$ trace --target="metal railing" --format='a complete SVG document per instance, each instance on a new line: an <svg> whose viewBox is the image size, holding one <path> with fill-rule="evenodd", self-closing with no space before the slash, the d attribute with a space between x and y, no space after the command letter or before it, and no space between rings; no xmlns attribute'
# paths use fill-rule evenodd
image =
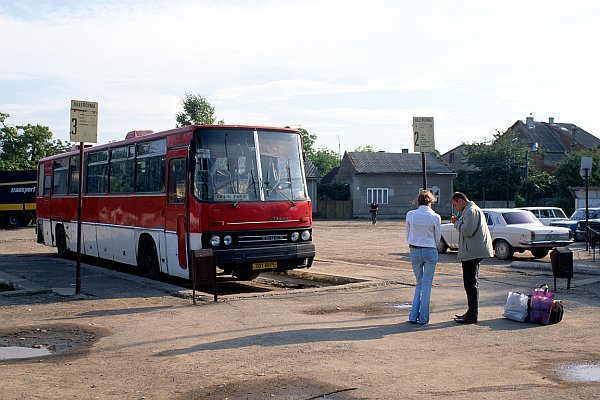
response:
<svg viewBox="0 0 600 400"><path fill-rule="evenodd" d="M592 261L595 261L596 255L596 249L598 249L600 256L600 231L593 229L588 226L587 229L587 233L586 237L588 245L588 254L592 254Z"/></svg>

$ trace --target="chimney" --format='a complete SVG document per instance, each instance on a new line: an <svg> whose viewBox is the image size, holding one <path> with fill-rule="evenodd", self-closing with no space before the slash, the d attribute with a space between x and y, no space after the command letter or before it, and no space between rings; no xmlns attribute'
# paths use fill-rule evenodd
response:
<svg viewBox="0 0 600 400"><path fill-rule="evenodd" d="M549 117L549 124L552 124L553 126L554 122L554 117Z"/></svg>
<svg viewBox="0 0 600 400"><path fill-rule="evenodd" d="M407 151L410 149L406 148L402 148L404 149L401 149L401 153L405 154L409 152Z"/></svg>
<svg viewBox="0 0 600 400"><path fill-rule="evenodd" d="M526 124L527 128L534 128L534 120L532 116L528 116L530 117L526 117Z"/></svg>

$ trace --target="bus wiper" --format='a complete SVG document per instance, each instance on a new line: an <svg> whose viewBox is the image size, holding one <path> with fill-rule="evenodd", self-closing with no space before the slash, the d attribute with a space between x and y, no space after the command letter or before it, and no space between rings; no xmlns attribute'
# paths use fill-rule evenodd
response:
<svg viewBox="0 0 600 400"><path fill-rule="evenodd" d="M296 204L293 200L283 193L280 189L275 186L273 186L273 190L278 193L285 199L291 203L291 207L297 206L296 205Z"/></svg>
<svg viewBox="0 0 600 400"><path fill-rule="evenodd" d="M250 170L251 182L252 182L251 184L254 190L255 197L259 196L258 195L257 188L257 183L254 177L254 169L252 169Z"/></svg>
<svg viewBox="0 0 600 400"><path fill-rule="evenodd" d="M257 189L257 183L255 179L254 178L254 171L252 168L250 171L251 183L252 188L253 186L255 196L258 196ZM241 198L231 205L232 208L237 208L237 207L241 200Z"/></svg>

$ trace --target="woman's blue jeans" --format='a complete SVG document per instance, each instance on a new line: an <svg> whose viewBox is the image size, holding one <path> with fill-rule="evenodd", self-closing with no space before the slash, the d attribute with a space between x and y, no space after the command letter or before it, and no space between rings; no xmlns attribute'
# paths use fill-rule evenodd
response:
<svg viewBox="0 0 600 400"><path fill-rule="evenodd" d="M412 266L416 279L416 284L414 296L410 313L409 320L413 322L418 322L421 324L427 324L429 320L430 297L433 279L438 258L438 253L436 248L416 248L410 247L410 253Z"/></svg>

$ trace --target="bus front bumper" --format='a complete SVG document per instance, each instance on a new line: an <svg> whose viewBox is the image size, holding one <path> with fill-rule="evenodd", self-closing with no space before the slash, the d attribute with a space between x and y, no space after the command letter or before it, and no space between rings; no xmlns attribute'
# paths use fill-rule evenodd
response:
<svg viewBox="0 0 600 400"><path fill-rule="evenodd" d="M286 270L296 268L309 268L312 264L315 254L315 245L311 242L271 246L243 248L225 249L213 250L216 265L221 268L228 270L246 269L250 268L255 271L266 270Z"/></svg>

